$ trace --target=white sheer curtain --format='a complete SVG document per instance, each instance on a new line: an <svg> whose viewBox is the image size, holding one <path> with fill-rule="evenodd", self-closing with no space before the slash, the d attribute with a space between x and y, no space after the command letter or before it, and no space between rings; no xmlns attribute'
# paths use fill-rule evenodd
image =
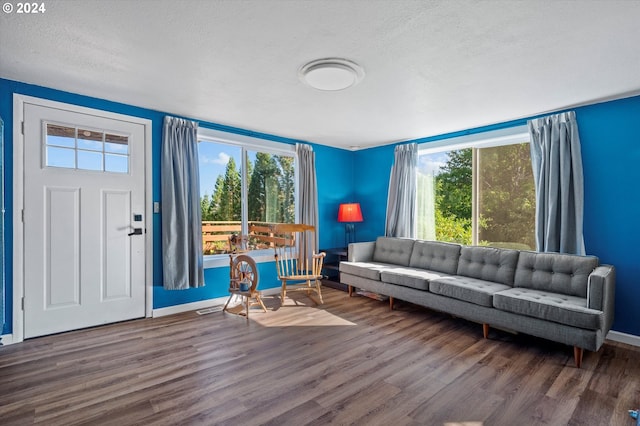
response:
<svg viewBox="0 0 640 426"><path fill-rule="evenodd" d="M418 172L417 213L417 238L424 240L436 240L435 213L435 177L431 174L426 174Z"/></svg>
<svg viewBox="0 0 640 426"><path fill-rule="evenodd" d="M585 254L583 234L583 212L584 206L583 173L579 133L575 112L571 111L528 121L528 125L531 139L530 143L531 155L536 192L536 241L538 251Z"/></svg>
<svg viewBox="0 0 640 426"><path fill-rule="evenodd" d="M315 154L312 147L306 144L296 144L296 151L297 159L299 199L297 203L298 209L298 219L300 223L316 227L316 235L319 235L318 224L318 203L317 186L315 162ZM313 249L317 253L319 244L317 237Z"/></svg>
<svg viewBox="0 0 640 426"><path fill-rule="evenodd" d="M417 220L416 202L417 196L417 169L418 151L416 143L395 146L394 164L391 171L387 205L385 235L392 237L416 238Z"/></svg>
<svg viewBox="0 0 640 426"><path fill-rule="evenodd" d="M195 122L167 116L164 121L161 163L162 219L163 288L173 290L204 286L201 217L197 130L199 125Z"/></svg>

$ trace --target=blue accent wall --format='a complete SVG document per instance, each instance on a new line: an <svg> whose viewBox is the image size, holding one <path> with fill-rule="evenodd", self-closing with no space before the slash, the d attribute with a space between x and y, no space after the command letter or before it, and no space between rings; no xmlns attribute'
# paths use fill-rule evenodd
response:
<svg viewBox="0 0 640 426"><path fill-rule="evenodd" d="M575 108L581 138L585 180L585 242L588 253L600 257L601 262L615 264L617 271L616 306L614 330L640 336L640 281L640 264L636 250L640 237L640 200L636 189L640 179L640 96ZM351 201L361 203L365 222L357 224L357 241L370 241L383 234L389 178L395 144L353 152L312 144L316 153L319 205L319 235L321 248L338 247L344 245L344 227L336 221L339 203ZM36 86L0 79L0 114L5 121L6 233L7 279L5 299L8 303L3 334L12 332L12 254L13 232L12 228L13 138L13 93L21 94L144 118L152 121L153 139L152 143L153 199L160 202L160 149L163 117L169 113L161 112ZM161 285L160 216L154 214L153 223L154 243L154 309L223 296L227 295L228 267L212 268L205 271L206 287L181 291L165 291ZM527 123L525 119L416 140L422 143L473 133L477 133ZM205 127L292 144L298 141L207 122L199 122ZM278 287L274 263L260 263L261 288Z"/></svg>
<svg viewBox="0 0 640 426"><path fill-rule="evenodd" d="M616 268L616 304L614 330L640 336L640 260L637 248L640 242L640 201L638 187L640 183L640 96L578 108L576 112L581 140L585 191L584 234L587 253L599 256L602 262L613 264Z"/></svg>
<svg viewBox="0 0 640 426"><path fill-rule="evenodd" d="M14 93L148 119L152 121L152 200L161 202L160 177L160 158L163 120L165 115L171 115L171 112L162 112L27 84L4 79L0 79L0 114L5 122L6 234L5 246L7 267L5 293L6 305L4 330L0 334L12 333L13 263L13 216L13 97ZM352 152L320 145L312 144L316 155L316 161L319 204L319 238L321 247L333 247L342 244L343 233L336 233L338 229L336 221L338 204L352 196L352 186L353 161ZM152 229L154 241L153 254L153 305L155 309L220 297L228 295L229 267L210 268L205 270L205 287L196 289L167 291L162 286L160 214L153 214ZM200 126L232 133L255 137L277 142L292 144L300 141L223 125L217 123L200 121ZM279 287L274 262L259 263L260 281L260 289Z"/></svg>
<svg viewBox="0 0 640 426"><path fill-rule="evenodd" d="M352 152L333 148L321 145L312 145L316 155L316 162L319 210L319 242L320 248L332 248L344 246L344 225L337 222L338 209L340 203L355 201L361 201L354 198L353 185L353 157Z"/></svg>
<svg viewBox="0 0 640 426"><path fill-rule="evenodd" d="M357 241L372 241L385 233L386 206L389 186L390 172L393 163L395 146L389 145L354 152L354 190L356 200L360 202L364 221L357 225Z"/></svg>

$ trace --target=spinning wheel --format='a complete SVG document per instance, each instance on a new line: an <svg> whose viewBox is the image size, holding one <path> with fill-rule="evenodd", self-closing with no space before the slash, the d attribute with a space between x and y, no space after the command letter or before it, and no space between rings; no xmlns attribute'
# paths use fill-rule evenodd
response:
<svg viewBox="0 0 640 426"><path fill-rule="evenodd" d="M230 254L230 282L229 291L230 295L223 309L225 311L242 315L246 315L248 321L249 316L249 310L251 306L258 305L266 312L266 308L261 299L260 293L257 290L259 280L259 276L257 266L253 258L246 255L238 255ZM241 299L240 305L228 308L230 301L238 295Z"/></svg>
<svg viewBox="0 0 640 426"><path fill-rule="evenodd" d="M248 285L248 288L243 291L255 291L258 284L258 270L255 261L250 257L246 255L239 255L232 259L230 275L231 280L230 287L234 287L236 283L239 290L243 283Z"/></svg>

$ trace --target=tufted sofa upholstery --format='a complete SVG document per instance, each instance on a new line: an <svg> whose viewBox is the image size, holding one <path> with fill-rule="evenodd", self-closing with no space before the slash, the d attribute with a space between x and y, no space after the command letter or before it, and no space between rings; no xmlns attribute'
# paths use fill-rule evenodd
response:
<svg viewBox="0 0 640 426"><path fill-rule="evenodd" d="M392 309L394 298L408 301L483 324L484 337L487 337L491 325L547 339L574 346L575 363L580 366L584 349L598 351L613 323L615 280L615 268L610 265L599 265L598 257L551 253L543 253L407 239L380 237L374 242L349 244L348 260L340 263L341 282L349 286L350 296L354 287L389 296Z"/></svg>

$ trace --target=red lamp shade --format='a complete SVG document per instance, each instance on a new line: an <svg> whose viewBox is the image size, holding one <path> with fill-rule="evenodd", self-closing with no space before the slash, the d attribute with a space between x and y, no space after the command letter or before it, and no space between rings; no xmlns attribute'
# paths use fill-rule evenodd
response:
<svg viewBox="0 0 640 426"><path fill-rule="evenodd" d="M346 222L350 223L357 222L362 222L363 218L361 210L359 203L344 203L339 206L338 218L338 222Z"/></svg>

